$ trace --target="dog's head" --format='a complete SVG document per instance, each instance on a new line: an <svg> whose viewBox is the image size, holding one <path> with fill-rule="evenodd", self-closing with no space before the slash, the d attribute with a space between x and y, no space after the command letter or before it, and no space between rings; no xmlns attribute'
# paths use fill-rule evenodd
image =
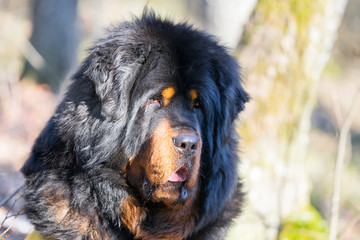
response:
<svg viewBox="0 0 360 240"><path fill-rule="evenodd" d="M203 199L205 211L226 200L231 194L237 179L236 166L233 160L237 141L234 135L234 120L247 102L248 96L242 87L237 63L212 37L204 33L194 30L186 25L175 25L170 22L159 20L151 14L145 14L142 18L110 29L107 37L99 41L94 47L80 69L74 76L74 80L56 113L35 145L32 156L22 169L25 175L51 168L70 168L75 167L87 171L94 168L105 169L126 180L130 191L145 202L163 203L170 208L180 208L198 198ZM57 152L52 159L44 158L55 148ZM61 153L59 146L66 145L67 153ZM60 156L68 156L60 161Z"/></svg>

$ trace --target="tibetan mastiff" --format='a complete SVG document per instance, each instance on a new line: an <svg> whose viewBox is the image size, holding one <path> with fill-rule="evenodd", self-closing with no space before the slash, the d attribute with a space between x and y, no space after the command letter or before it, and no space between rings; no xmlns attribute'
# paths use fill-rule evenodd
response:
<svg viewBox="0 0 360 240"><path fill-rule="evenodd" d="M75 75L73 81L59 106L34 144L30 157L21 169L26 178L24 197L26 201L25 212L39 233L44 237L59 239L167 239L173 240L190 239L223 239L232 220L239 213L242 202L242 194L237 168L238 137L235 128L235 120L249 98L243 87L238 64L214 38L185 24L174 24L170 21L158 18L154 13L147 11L140 18L109 28L106 37L97 42Z"/></svg>

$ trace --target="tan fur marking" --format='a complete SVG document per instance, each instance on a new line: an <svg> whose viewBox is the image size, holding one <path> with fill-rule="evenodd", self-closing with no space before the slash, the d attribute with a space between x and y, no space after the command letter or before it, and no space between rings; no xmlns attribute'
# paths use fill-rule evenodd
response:
<svg viewBox="0 0 360 240"><path fill-rule="evenodd" d="M121 209L121 218L124 223L130 231L136 235L140 233L140 223L145 219L146 215L146 214L143 208L138 205L136 199L130 196L129 196L125 198L120 207Z"/></svg>
<svg viewBox="0 0 360 240"><path fill-rule="evenodd" d="M191 177L188 181L187 186L191 188L195 186L197 182L198 178L198 177L200 166L201 151L202 147L202 142L201 139L198 143L198 149L199 149L195 154L195 155L193 159L193 164L192 168ZM200 135L199 131L197 134Z"/></svg>
<svg viewBox="0 0 360 240"><path fill-rule="evenodd" d="M165 107L169 104L171 99L175 94L175 89L173 87L169 87L167 88L162 91L163 101L163 106Z"/></svg>
<svg viewBox="0 0 360 240"><path fill-rule="evenodd" d="M146 167L146 171L149 175L150 182L157 184L161 184L165 183L175 169L175 160L178 156L178 153L174 147L173 140L177 133L173 130L168 120L162 120L159 124L155 130L152 140L152 154L151 159L149 163Z"/></svg>
<svg viewBox="0 0 360 240"><path fill-rule="evenodd" d="M193 101L198 98L198 94L196 90L194 90L194 89L190 91L190 96L192 101Z"/></svg>
<svg viewBox="0 0 360 240"><path fill-rule="evenodd" d="M59 225L61 225L65 228L76 230L80 235L88 235L92 239L97 239L97 236L100 236L97 229L96 230L92 223L97 221L97 219L91 219L90 216L86 216L74 211L70 206L70 200L63 195L64 194L61 190L53 191L48 190L45 192L46 200L48 201L49 205L53 206L54 222ZM103 236L102 235L103 239L108 239L108 236Z"/></svg>

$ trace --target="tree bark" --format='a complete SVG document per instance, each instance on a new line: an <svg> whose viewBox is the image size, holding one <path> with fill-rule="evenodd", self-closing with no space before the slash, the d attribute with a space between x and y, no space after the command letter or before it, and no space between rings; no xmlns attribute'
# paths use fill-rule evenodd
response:
<svg viewBox="0 0 360 240"><path fill-rule="evenodd" d="M262 225L264 239L276 239L281 229L281 223L292 211L301 209L309 203L310 187L306 162L312 111L316 102L316 95L317 85L324 67L329 57L337 35L337 31L347 0L317 0L291 1L275 0L271 1L259 0L251 18L245 29L241 43L238 49L239 59L245 72L247 89L253 97L252 102L248 105L240 131L243 141L242 151L251 167L244 169L249 190L248 202Z"/></svg>

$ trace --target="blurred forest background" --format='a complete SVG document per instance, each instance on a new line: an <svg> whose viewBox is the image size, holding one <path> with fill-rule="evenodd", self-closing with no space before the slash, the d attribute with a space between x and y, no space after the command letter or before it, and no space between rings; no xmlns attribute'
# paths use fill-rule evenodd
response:
<svg viewBox="0 0 360 240"><path fill-rule="evenodd" d="M227 45L242 67L245 87L253 98L240 118L238 130L242 138L239 152L242 162L239 168L247 195L242 214L236 221L226 239L257 240L304 240L329 239L360 240L360 115L360 93L360 0L127 0L60 0L0 0L0 203L23 184L23 178L18 171L26 159L37 136L54 110L71 76L86 54L86 49L104 33L104 28L141 14L146 4L160 15L178 22L187 21L197 28L206 30L217 36L220 42ZM22 239L34 229L21 212L23 202L19 193L0 208L0 239Z"/></svg>

